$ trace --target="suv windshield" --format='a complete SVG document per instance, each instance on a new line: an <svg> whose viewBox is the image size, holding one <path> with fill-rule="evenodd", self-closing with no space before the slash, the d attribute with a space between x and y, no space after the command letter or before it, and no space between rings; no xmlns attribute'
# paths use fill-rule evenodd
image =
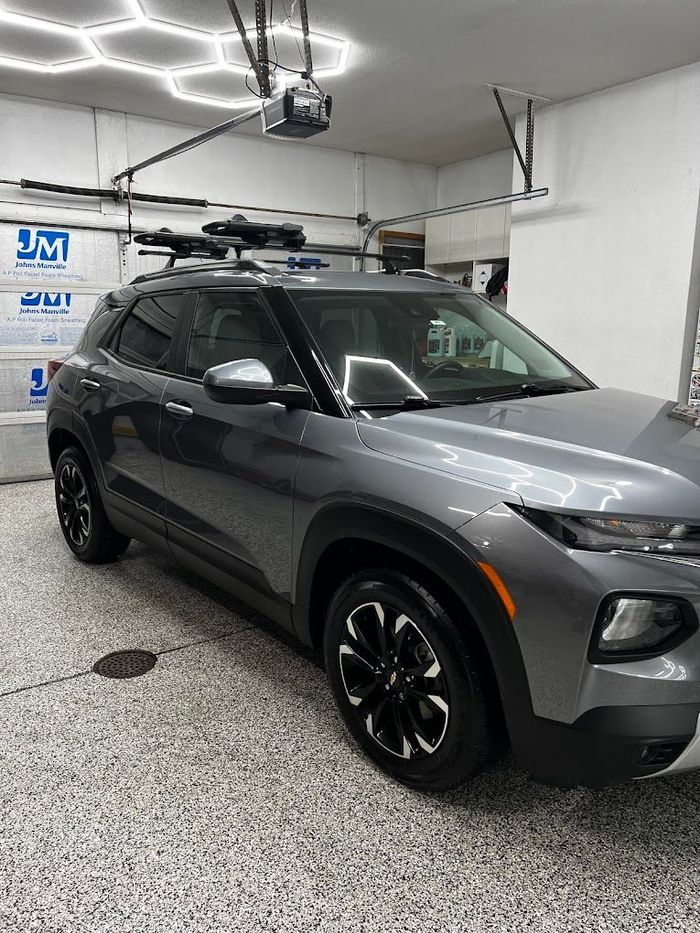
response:
<svg viewBox="0 0 700 933"><path fill-rule="evenodd" d="M537 394L590 388L590 384L508 316L470 292L458 293L315 290L289 291L351 405L394 403L401 406L406 399L453 403L465 403L509 395Z"/></svg>

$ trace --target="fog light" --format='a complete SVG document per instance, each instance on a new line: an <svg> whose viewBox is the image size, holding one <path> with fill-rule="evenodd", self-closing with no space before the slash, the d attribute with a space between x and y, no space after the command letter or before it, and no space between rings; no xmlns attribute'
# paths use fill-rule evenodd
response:
<svg viewBox="0 0 700 933"><path fill-rule="evenodd" d="M663 766L671 764L681 753L687 745L687 742L677 742L673 743L658 743L643 746L640 755L640 763L644 765L656 765Z"/></svg>
<svg viewBox="0 0 700 933"><path fill-rule="evenodd" d="M652 656L667 648L679 643L697 624L693 610L685 602L649 598L619 597L610 601L604 609L594 641L595 648L593 660L612 660L635 659Z"/></svg>

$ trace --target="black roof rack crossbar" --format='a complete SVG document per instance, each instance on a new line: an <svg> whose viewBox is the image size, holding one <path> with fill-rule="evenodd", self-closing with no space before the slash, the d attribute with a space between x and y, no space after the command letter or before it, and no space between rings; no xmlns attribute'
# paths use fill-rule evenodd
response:
<svg viewBox="0 0 700 933"><path fill-rule="evenodd" d="M226 258L227 249L220 254L214 255L209 251L192 251L184 252L160 250L140 249L137 255L150 255L167 257L169 261L164 268L172 268L178 259L192 259L196 258L222 260Z"/></svg>
<svg viewBox="0 0 700 933"><path fill-rule="evenodd" d="M392 273L398 272L399 264L411 263L411 257L404 255L396 255L388 256L382 253L376 253L363 251L359 249L344 247L332 247L324 245L317 245L306 243L305 251L321 255L340 256L347 256L352 258L371 259L375 259L384 265L387 272Z"/></svg>

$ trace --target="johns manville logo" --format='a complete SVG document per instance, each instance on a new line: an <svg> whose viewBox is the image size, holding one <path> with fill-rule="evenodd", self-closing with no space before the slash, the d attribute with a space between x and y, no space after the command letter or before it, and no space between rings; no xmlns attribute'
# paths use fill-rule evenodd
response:
<svg viewBox="0 0 700 933"><path fill-rule="evenodd" d="M54 316L67 315L71 312L72 293L26 292L20 296L20 304L19 315L50 315Z"/></svg>
<svg viewBox="0 0 700 933"><path fill-rule="evenodd" d="M68 231L19 228L16 255L16 267L22 268L49 269L65 269L68 259L70 240L70 235Z"/></svg>
<svg viewBox="0 0 700 933"><path fill-rule="evenodd" d="M48 384L47 369L42 366L32 368L30 376L29 403L32 406L45 404L48 392Z"/></svg>

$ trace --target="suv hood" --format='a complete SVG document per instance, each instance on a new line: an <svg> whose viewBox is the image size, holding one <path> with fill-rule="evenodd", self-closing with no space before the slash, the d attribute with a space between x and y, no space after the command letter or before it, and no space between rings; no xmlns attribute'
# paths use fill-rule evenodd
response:
<svg viewBox="0 0 700 933"><path fill-rule="evenodd" d="M700 520L700 429L675 416L676 403L621 390L596 389L580 392L395 414L358 423L359 437L370 449L442 472L507 491L506 501L522 500L525 505L569 512L604 512L618 516Z"/></svg>

